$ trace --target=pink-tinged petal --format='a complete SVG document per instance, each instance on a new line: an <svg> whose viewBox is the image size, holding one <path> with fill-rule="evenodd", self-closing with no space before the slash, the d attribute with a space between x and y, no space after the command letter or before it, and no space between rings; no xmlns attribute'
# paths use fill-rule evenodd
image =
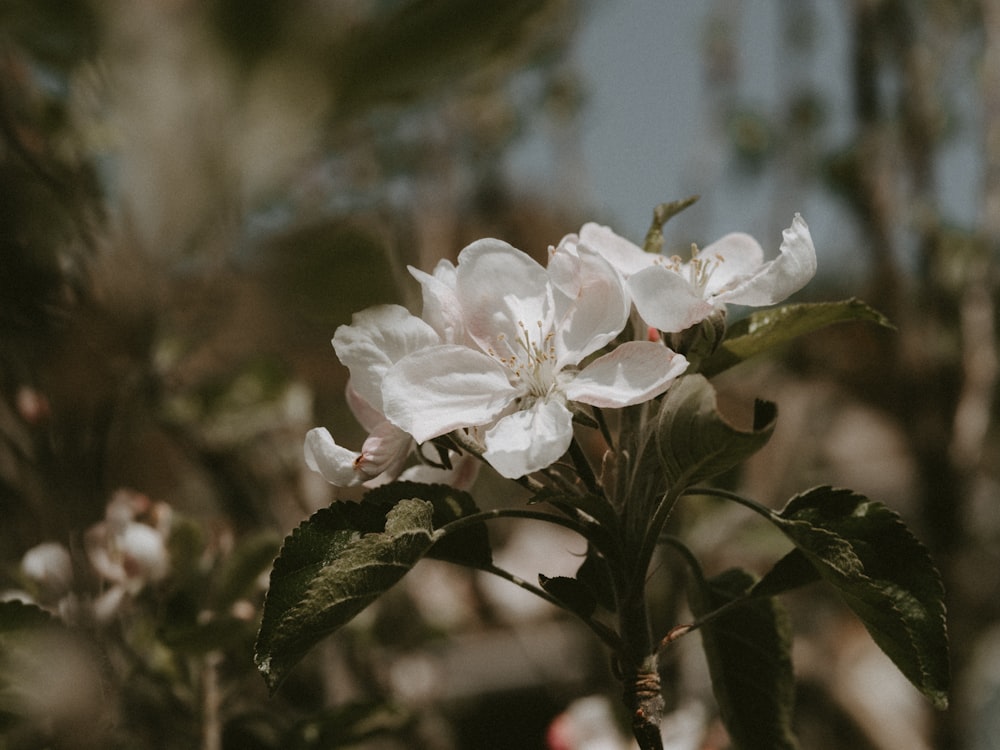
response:
<svg viewBox="0 0 1000 750"><path fill-rule="evenodd" d="M466 337L463 315L456 293L457 269L449 260L440 260L431 275L413 267L408 267L410 274L421 284L423 304L422 318L435 329L441 338L441 343L465 343Z"/></svg>
<svg viewBox="0 0 1000 750"><path fill-rule="evenodd" d="M582 228L579 235L579 243L585 246L601 255L620 273L626 278L653 264L656 256L648 253L628 240L618 235L610 228L593 223L587 223Z"/></svg>
<svg viewBox="0 0 1000 750"><path fill-rule="evenodd" d="M462 309L467 332L484 351L492 351L502 356L521 351L519 344L526 332L534 335L540 322L545 330L551 330L551 292L546 270L528 255L499 240L483 239L468 246L459 255L456 290Z"/></svg>
<svg viewBox="0 0 1000 750"><path fill-rule="evenodd" d="M399 305L380 305L360 311L353 316L351 325L339 326L332 340L335 350L342 363L349 368L354 386L360 396L375 408L381 410L381 381L387 369L395 362L414 351L440 343L439 337L432 327Z"/></svg>
<svg viewBox="0 0 1000 750"><path fill-rule="evenodd" d="M314 428L307 433L304 446L305 462L310 469L319 473L330 483L340 487L348 487L360 484L366 477L356 469L355 465L361 454L337 445L326 428Z"/></svg>
<svg viewBox="0 0 1000 750"><path fill-rule="evenodd" d="M402 359L386 373L381 387L385 416L420 443L458 429L489 423L519 395L519 391L509 382L507 369L485 354L464 346L443 345L418 351Z"/></svg>
<svg viewBox="0 0 1000 750"><path fill-rule="evenodd" d="M734 286L718 293L714 298L718 301L753 306L765 306L780 302L807 284L815 274L817 265L816 253L808 227L800 215L796 214L790 228L783 230L783 240L778 257L764 264L755 274Z"/></svg>
<svg viewBox="0 0 1000 750"><path fill-rule="evenodd" d="M672 351L659 343L647 341L624 342L607 354L595 360L577 374L563 389L568 399L604 408L618 408L645 402L661 394L686 370L688 363L683 356Z"/></svg>
<svg viewBox="0 0 1000 750"><path fill-rule="evenodd" d="M555 316L554 324L557 368L576 365L587 356L613 341L623 329L628 319L630 302L620 276L605 259L592 251L565 245L553 252L548 268L554 290Z"/></svg>
<svg viewBox="0 0 1000 750"><path fill-rule="evenodd" d="M503 477L518 478L547 467L562 457L568 449L572 438L572 414L561 401L554 399L536 401L532 408L515 412L500 419L485 435L486 449L483 456Z"/></svg>
<svg viewBox="0 0 1000 750"><path fill-rule="evenodd" d="M360 424L366 431L370 432L381 423L385 421L385 416L362 397L353 386L353 381L349 380L345 389L345 399L352 413Z"/></svg>
<svg viewBox="0 0 1000 750"><path fill-rule="evenodd" d="M709 296L749 277L758 272L764 262L764 251L756 239L746 233L730 233L699 251L698 256L699 262L708 265L710 275L704 289L705 295Z"/></svg>
<svg viewBox="0 0 1000 750"><path fill-rule="evenodd" d="M682 331L711 314L714 310L714 306L708 302L679 274L663 266L653 265L631 276L627 285L638 314L645 322L661 331L670 332Z"/></svg>
<svg viewBox="0 0 1000 750"><path fill-rule="evenodd" d="M356 462L356 468L368 477L377 477L384 474L387 479L394 479L400 474L414 444L411 436L385 419L369 435L363 444L360 457Z"/></svg>

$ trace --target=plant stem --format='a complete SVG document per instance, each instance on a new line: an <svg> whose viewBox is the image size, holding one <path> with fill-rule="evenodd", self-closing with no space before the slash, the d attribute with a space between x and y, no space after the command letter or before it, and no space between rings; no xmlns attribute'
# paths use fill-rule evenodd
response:
<svg viewBox="0 0 1000 750"><path fill-rule="evenodd" d="M664 709L656 650L652 648L643 579L631 585L629 595L623 599L619 614L623 647L620 652L619 663L623 685L623 702L630 714L632 732L642 750L662 750L660 723Z"/></svg>
<svg viewBox="0 0 1000 750"><path fill-rule="evenodd" d="M773 511L769 508L749 498L744 497L736 493L723 489L711 487L694 487L685 490L680 494L685 495L705 495L718 497L733 501L767 518L772 517Z"/></svg>

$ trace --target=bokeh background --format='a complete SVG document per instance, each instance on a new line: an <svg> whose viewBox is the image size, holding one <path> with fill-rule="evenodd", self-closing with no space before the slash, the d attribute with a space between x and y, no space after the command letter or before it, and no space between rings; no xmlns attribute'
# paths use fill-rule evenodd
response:
<svg viewBox="0 0 1000 750"><path fill-rule="evenodd" d="M426 561L387 598L321 647L273 699L252 667L251 645L267 569L282 535L338 495L302 464L301 441L310 426L325 425L347 446L364 439L342 401L345 375L329 343L336 326L370 303L420 301L406 264L428 269L480 236L496 236L536 255L594 219L639 242L657 203L699 193L700 201L668 224L667 244L676 251L735 230L750 231L772 253L797 210L808 220L819 254L819 275L797 300L863 298L895 322L895 332L848 324L811 335L767 361L745 364L718 381L724 407L738 417L758 395L779 403L774 441L735 480L743 492L775 506L815 483L846 485L892 505L928 546L945 580L953 656L953 708L937 714L896 673L837 601L812 588L786 598L796 630L797 730L807 748L1000 749L1000 488L997 483L997 254L1000 243L1000 2L994 0L746 0L735 2L480 0L3 0L0 9L0 590L56 608L74 626L28 646L15 638L23 622L0 627L0 748L549 747L552 721L615 730L614 680L601 649L579 626L507 585ZM93 565L93 530L108 523L124 497L134 519L164 534L170 573L126 571L124 594L100 616L80 616L115 588ZM663 665L670 683L668 735L676 748L726 748L694 638ZM712 506L683 519L691 541L712 571L734 564L765 569L776 541L741 511ZM498 558L524 576L571 574L582 552L580 540L513 523L493 528ZM666 562L650 583L660 588L666 627L684 617L681 585ZM51 541L67 549L72 582L26 563L25 553ZM482 506L517 501L508 488L485 476L476 489Z"/></svg>

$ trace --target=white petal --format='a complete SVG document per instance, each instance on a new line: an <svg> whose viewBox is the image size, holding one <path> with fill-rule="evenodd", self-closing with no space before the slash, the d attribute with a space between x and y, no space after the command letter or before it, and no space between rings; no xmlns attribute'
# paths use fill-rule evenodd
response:
<svg viewBox="0 0 1000 750"><path fill-rule="evenodd" d="M516 398L519 392L510 382L507 369L485 354L464 346L443 345L418 351L404 358L388 371L382 384L384 409L386 417L420 443L459 428L482 425L490 422Z"/></svg>
<svg viewBox="0 0 1000 750"><path fill-rule="evenodd" d="M604 408L617 408L642 403L663 393L677 377L684 372L688 364L686 359L657 342L633 341L620 344L611 352L593 361L566 384L563 390L568 399Z"/></svg>
<svg viewBox="0 0 1000 750"><path fill-rule="evenodd" d="M710 295L747 278L759 271L764 262L764 252L757 240L745 233L730 233L704 248L699 253L700 261L707 264L712 268L710 277L705 287L705 295Z"/></svg>
<svg viewBox="0 0 1000 750"><path fill-rule="evenodd" d="M307 433L304 446L305 462L310 469L319 473L330 483L340 487L347 487L360 484L366 477L356 469L356 463L362 454L338 446L326 428L314 428Z"/></svg>
<svg viewBox="0 0 1000 750"><path fill-rule="evenodd" d="M579 236L581 244L588 247L601 255L620 273L626 278L653 264L656 256L645 251L628 240L618 235L609 228L595 223L587 223L582 228Z"/></svg>
<svg viewBox="0 0 1000 750"><path fill-rule="evenodd" d="M539 330L539 322L544 331L551 330L551 291L546 270L529 256L506 243L496 239L482 239L468 246L459 255L456 290L462 309L467 331L484 351L494 351L503 356L514 353L526 330L532 335Z"/></svg>
<svg viewBox="0 0 1000 750"><path fill-rule="evenodd" d="M503 476L509 478L518 478L549 466L565 454L572 439L572 413L557 398L537 401L532 408L516 412L502 418L485 435L487 449L482 456Z"/></svg>
<svg viewBox="0 0 1000 750"><path fill-rule="evenodd" d="M385 416L361 396L353 386L353 381L349 380L345 388L345 399L352 413L359 423L366 431L371 432L376 426L385 421Z"/></svg>
<svg viewBox="0 0 1000 750"><path fill-rule="evenodd" d="M817 263L815 249L807 226L801 216L796 213L791 227L783 231L783 240L778 257L764 264L757 273L733 287L716 295L717 301L753 306L764 306L780 302L803 287L815 275Z"/></svg>
<svg viewBox="0 0 1000 750"><path fill-rule="evenodd" d="M385 372L393 363L416 350L440 343L438 335L431 326L399 305L380 305L360 311L353 316L351 325L338 326L333 339L333 344L340 361L349 368L354 388L372 406L381 411L381 382Z"/></svg>
<svg viewBox="0 0 1000 750"><path fill-rule="evenodd" d="M644 321L658 330L668 332L679 332L710 315L714 310L714 306L708 302L679 274L665 267L658 265L652 265L629 278L627 286L637 311Z"/></svg>
<svg viewBox="0 0 1000 750"><path fill-rule="evenodd" d="M554 324L557 368L577 364L587 356L613 341L623 329L628 319L630 302L620 276L604 258L585 248L564 247L555 251L550 260L548 268L554 290L555 317Z"/></svg>
<svg viewBox="0 0 1000 750"><path fill-rule="evenodd" d="M441 338L441 343L465 343L465 330L462 312L456 293L457 271L454 265L448 260L440 260L431 275L413 267L408 267L411 274L421 285L423 302L422 318L435 329Z"/></svg>

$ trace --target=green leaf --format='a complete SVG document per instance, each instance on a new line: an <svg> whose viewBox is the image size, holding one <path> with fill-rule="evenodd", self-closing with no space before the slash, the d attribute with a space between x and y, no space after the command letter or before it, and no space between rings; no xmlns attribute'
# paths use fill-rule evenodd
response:
<svg viewBox="0 0 1000 750"><path fill-rule="evenodd" d="M432 504L423 499L400 500L384 517L384 528L373 528L378 509L374 505L338 502L314 515L296 529L287 540L272 570L269 590L255 649L255 663L273 692L290 670L312 646L350 620L392 586L424 556L433 544Z"/></svg>
<svg viewBox="0 0 1000 750"><path fill-rule="evenodd" d="M835 302L794 304L760 310L753 313L729 327L725 339L713 355L701 364L699 371L709 378L747 359L787 343L800 336L836 323L856 321L864 321L890 328L894 327L886 317L862 301L855 298Z"/></svg>
<svg viewBox="0 0 1000 750"><path fill-rule="evenodd" d="M821 580L820 574L802 551L796 548L779 560L768 573L763 576L752 589L752 596L775 596L805 585Z"/></svg>
<svg viewBox="0 0 1000 750"><path fill-rule="evenodd" d="M875 641L907 678L939 708L947 707L949 680L948 645L942 583L927 551L906 528L896 513L882 504L847 490L819 487L794 497L780 513L771 511L770 518L793 542L825 581L833 585L848 605L860 619Z"/></svg>
<svg viewBox="0 0 1000 750"><path fill-rule="evenodd" d="M562 576L548 577L539 573L538 578L540 587L556 599L568 610L576 614L583 619L588 619L593 615L597 607L597 600L595 594L589 586L575 578Z"/></svg>
<svg viewBox="0 0 1000 750"><path fill-rule="evenodd" d="M721 716L735 748L747 749L790 750L799 747L790 728L794 701L794 686L789 629L783 612L773 598L751 600L727 613L712 619L701 627L702 642ZM696 569L697 585L691 595L692 610L697 617L702 617L736 600L744 598L754 585L754 577L745 571L732 569L706 581Z"/></svg>
<svg viewBox="0 0 1000 750"><path fill-rule="evenodd" d="M444 529L447 533L436 540L426 556L436 559L476 568L485 568L492 563L492 555L486 524L477 524L451 533L445 528L449 523L479 512L474 500L469 494L444 484L425 484L414 482L398 481L370 490L365 496L364 503L376 506L386 513L400 500L417 497L431 503L433 509L432 524L435 529Z"/></svg>
<svg viewBox="0 0 1000 750"><path fill-rule="evenodd" d="M36 605L16 600L0 602L0 634L52 625L59 623L49 612Z"/></svg>
<svg viewBox="0 0 1000 750"><path fill-rule="evenodd" d="M739 464L766 444L773 432L777 411L773 403L762 401L756 401L753 428L749 431L741 431L729 424L718 412L714 387L701 375L696 374L683 377L673 384L661 403L657 431L657 441L662 469L669 486L689 486L719 474Z"/></svg>
<svg viewBox="0 0 1000 750"><path fill-rule="evenodd" d="M488 565L492 558L485 526L479 523L446 535L447 524L478 511L470 495L447 486L398 481L370 491L359 503L337 502L313 515L287 537L271 573L269 588L255 648L255 661L272 691L306 652L321 639L341 627L390 588L425 555L478 568Z"/></svg>

